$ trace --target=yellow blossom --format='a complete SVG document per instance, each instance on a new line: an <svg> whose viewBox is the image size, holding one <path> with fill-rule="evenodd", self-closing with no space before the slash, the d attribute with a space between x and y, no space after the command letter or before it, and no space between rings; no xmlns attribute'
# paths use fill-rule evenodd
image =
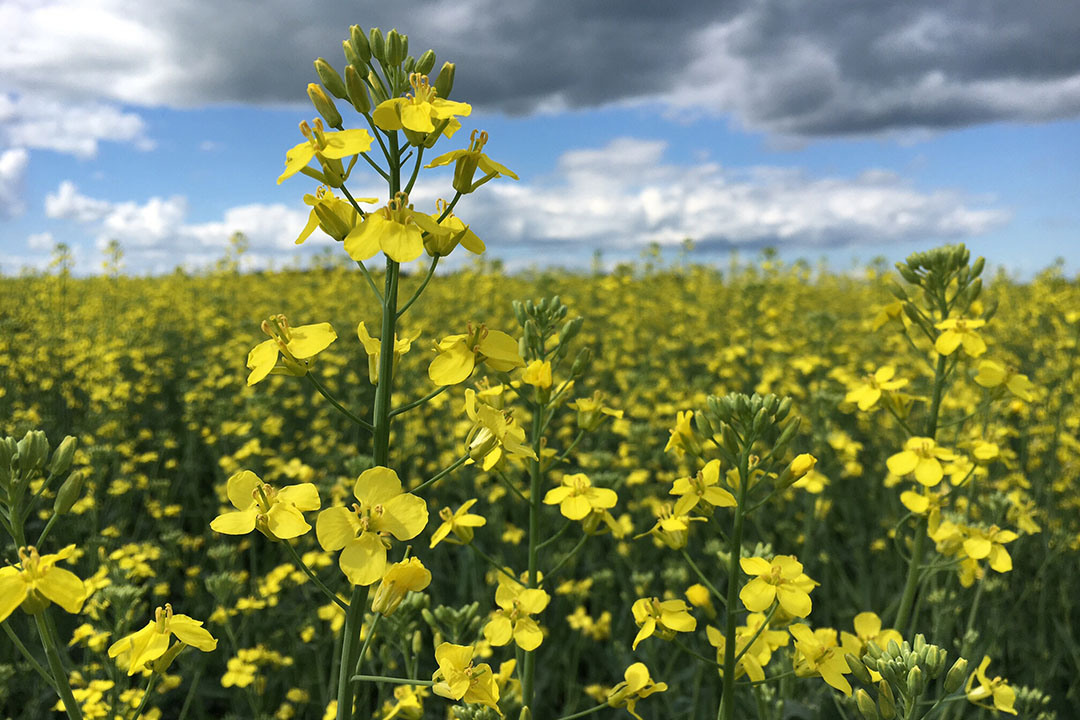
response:
<svg viewBox="0 0 1080 720"><path fill-rule="evenodd" d="M1020 373L1014 368L1005 366L992 360L982 360L979 364L977 373L974 380L979 385L987 388L1004 387L1015 396L1026 402L1031 402L1034 398L1035 385L1025 375Z"/></svg>
<svg viewBox="0 0 1080 720"><path fill-rule="evenodd" d="M484 325L473 327L470 323L467 333L447 336L435 344L437 355L429 365L428 376L438 386L454 385L462 382L470 376L477 364L483 363L498 372L506 372L525 365L518 351L518 342L502 331L490 330Z"/></svg>
<svg viewBox="0 0 1080 720"><path fill-rule="evenodd" d="M996 675L992 680L987 676L986 671L991 660L989 656L984 656L975 673L969 676L965 690L966 696L969 701L983 708L994 709L1014 715L1018 714L1014 707L1016 696L1015 690L1002 678Z"/></svg>
<svg viewBox="0 0 1080 720"><path fill-rule="evenodd" d="M365 322L360 321L357 328L357 334L368 358L369 381L373 385L378 385L379 361L381 351L381 343L379 338L372 337L367 330ZM420 330L416 330L413 334L399 338L395 332L393 355L393 367L396 371L398 360L410 350L412 343L420 336Z"/></svg>
<svg viewBox="0 0 1080 720"><path fill-rule="evenodd" d="M154 619L141 629L122 638L109 647L108 656L117 660L118 665L132 675L151 663L155 663L155 669L161 673L165 669L161 664L167 665L183 646L191 646L204 652L210 652L216 648L217 640L202 627L203 623L183 614L174 614L170 603L156 609ZM170 648L170 639L174 635L179 642Z"/></svg>
<svg viewBox="0 0 1080 720"><path fill-rule="evenodd" d="M247 381L248 386L254 385L270 374L305 375L313 363L313 357L330 345L338 337L329 322L291 327L285 315L275 315L262 323L262 330L271 338L260 343L248 353L247 366L251 371Z"/></svg>
<svg viewBox="0 0 1080 720"><path fill-rule="evenodd" d="M672 639L677 632L692 632L697 626L696 620L689 612L689 607L686 602L678 599L662 601L657 597L637 599L631 607L635 622L640 628L632 644L632 650L643 640L655 634L664 639Z"/></svg>
<svg viewBox="0 0 1080 720"><path fill-rule="evenodd" d="M845 397L846 402L855 403L861 411L865 411L874 407L880 398L883 392L894 390L903 387L909 382L905 379L893 379L895 372L895 367L888 365L879 368L871 375L867 376L862 383L849 391Z"/></svg>
<svg viewBox="0 0 1080 720"><path fill-rule="evenodd" d="M390 259L400 263L407 263L419 257L424 251L423 234L441 235L448 232L426 214L413 209L407 194L400 192L383 207L368 213L364 218L344 239L344 250L355 261L368 260L381 251Z"/></svg>
<svg viewBox="0 0 1080 720"><path fill-rule="evenodd" d="M495 676L490 666L485 663L474 665L472 661L476 649L472 646L463 646L444 642L436 648L435 657L439 668L431 675L434 682L432 689L435 694L453 700L461 700L467 703L479 703L492 708L502 717L502 712L498 707L499 691Z"/></svg>
<svg viewBox="0 0 1080 720"><path fill-rule="evenodd" d="M855 654L858 648L853 636L848 635L844 645L836 644L836 630L823 628L813 631L806 625L797 622L788 628L795 641L797 656L795 667L796 676L804 677L820 675L826 683L850 697L853 692L849 681L843 676L851 672L844 656L848 653Z"/></svg>
<svg viewBox="0 0 1080 720"><path fill-rule="evenodd" d="M942 355L951 355L958 347L962 346L966 354L971 357L978 357L986 351L986 344L975 330L985 325L984 319L949 318L936 324L934 327L942 331L935 342L935 350Z"/></svg>
<svg viewBox="0 0 1080 720"><path fill-rule="evenodd" d="M393 614L408 592L418 592L428 587L432 578L430 571L426 568L418 558L412 557L405 560L391 565L384 575L375 593L372 603L372 610L386 616Z"/></svg>
<svg viewBox="0 0 1080 720"><path fill-rule="evenodd" d="M438 97L435 88L430 85L428 76L417 73L410 73L409 80L413 92L402 98L392 98L382 102L373 110L372 119L379 128L389 131L404 130L425 135L437 130L450 137L460 124L456 122L455 116L469 116L472 108L465 103L446 100Z"/></svg>
<svg viewBox="0 0 1080 720"><path fill-rule="evenodd" d="M811 611L812 603L808 592L805 588L809 579L803 572L803 566L794 556L778 555L769 561L759 557L740 558L740 566L744 572L755 577L740 590L739 597L750 612L761 612L767 610L775 600L785 612L796 617L806 617Z"/></svg>
<svg viewBox="0 0 1080 720"><path fill-rule="evenodd" d="M706 510L710 512L714 507L734 507L736 503L735 497L728 491L718 486L720 474L720 460L710 460L695 476L676 479L669 494L680 496L673 506L673 515L688 515L694 508L704 505Z"/></svg>
<svg viewBox="0 0 1080 720"><path fill-rule="evenodd" d="M650 676L649 669L642 663L638 662L629 666L624 673L624 680L613 687L607 697L607 704L612 707L625 707L629 713L639 720L643 720L636 712L637 702L653 694L667 690L667 684L663 682L654 682Z"/></svg>
<svg viewBox="0 0 1080 720"><path fill-rule="evenodd" d="M265 483L253 472L244 470L231 475L227 484L228 498L237 511L221 514L210 523L211 530L225 534L234 535L246 534L256 529L271 539L289 539L301 536L311 529L301 512L318 510L321 504L316 486L309 482L277 489Z"/></svg>
<svg viewBox="0 0 1080 720"><path fill-rule="evenodd" d="M504 573L499 573L495 599L499 608L484 627L484 636L493 646L502 646L507 644L513 639L517 646L526 651L533 651L542 643L543 635L537 622L531 616L543 611L550 601L550 595L544 590L537 588L529 588L509 577Z"/></svg>
<svg viewBox="0 0 1080 720"><path fill-rule="evenodd" d="M889 457L886 462L889 472L899 477L914 473L915 479L921 484L927 487L932 487L940 483L945 473L940 461L953 461L956 457L952 451L938 446L933 439L924 437L912 437L905 441L904 450Z"/></svg>
<svg viewBox="0 0 1080 720"><path fill-rule="evenodd" d="M463 194L468 194L492 179L503 176L517 180L518 176L504 166L490 159L482 150L489 137L486 132L475 130L471 134L469 148L446 153L432 160L426 167L430 168L447 165L453 163L455 167L452 185L455 190ZM477 167L486 174L478 181L474 182L474 178Z"/></svg>
<svg viewBox="0 0 1080 720"><path fill-rule="evenodd" d="M37 614L53 601L74 615L80 611L87 595L83 581L70 571L56 566L59 561L66 560L76 552L75 545L71 544L54 554L40 555L34 546L18 549L19 565L0 568L0 622L6 620L16 608L22 605L26 613Z"/></svg>
<svg viewBox="0 0 1080 720"><path fill-rule="evenodd" d="M430 541L429 548L433 548L452 534L461 544L467 544L473 540L474 528L483 526L487 523L485 517L467 512L478 501L472 497L453 512L448 506L439 511L439 517L443 521L433 534Z"/></svg>
<svg viewBox="0 0 1080 720"><path fill-rule="evenodd" d="M553 505L558 504L562 515L572 520L581 520L595 510L604 510L614 507L618 499L617 494L611 489L593 487L588 477L583 473L563 475L560 487L549 490L543 498L544 504Z"/></svg>

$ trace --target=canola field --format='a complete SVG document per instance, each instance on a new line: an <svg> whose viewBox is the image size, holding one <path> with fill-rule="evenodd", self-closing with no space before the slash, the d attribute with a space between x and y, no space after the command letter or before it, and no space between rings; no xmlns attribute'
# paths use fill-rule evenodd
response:
<svg viewBox="0 0 1080 720"><path fill-rule="evenodd" d="M900 271L879 265L844 275L765 257L728 267L627 265L605 274L536 271L509 275L485 264L437 277L397 319L394 361L379 356L380 305L356 267L239 274L229 267L198 275L71 277L63 267L52 273L0 279L0 439L0 506L4 525L0 595L0 719L74 717L63 695L82 718L335 718L347 700L357 718L517 718L585 717L713 718L724 695L735 718L1070 718L1080 700L1080 485L1080 362L1080 285L1051 268L1029 283L979 277L983 264L959 247L912 258ZM374 458L371 416L388 369L393 376L386 457ZM402 266L399 310L426 277ZM371 272L374 288L391 287L381 272Z"/></svg>

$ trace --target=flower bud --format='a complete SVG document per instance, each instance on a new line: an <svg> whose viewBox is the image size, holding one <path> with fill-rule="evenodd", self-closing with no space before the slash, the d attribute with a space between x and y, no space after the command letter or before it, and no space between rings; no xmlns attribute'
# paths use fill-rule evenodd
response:
<svg viewBox="0 0 1080 720"><path fill-rule="evenodd" d="M580 376L588 366L591 360L591 349L587 347L580 349L571 368L571 378L575 378Z"/></svg>
<svg viewBox="0 0 1080 720"><path fill-rule="evenodd" d="M872 684L872 680L866 665L853 654L847 653L845 656L845 660L852 674L862 683L868 686Z"/></svg>
<svg viewBox="0 0 1080 720"><path fill-rule="evenodd" d="M77 471L69 476L61 486L58 491L55 499L53 508L56 515L61 515L66 514L80 497L83 487L85 476L84 472Z"/></svg>
<svg viewBox="0 0 1080 720"><path fill-rule="evenodd" d="M45 433L41 431L28 431L24 437L18 442L19 470L21 477L26 480L35 472L40 470L44 467L49 451L49 446Z"/></svg>
<svg viewBox="0 0 1080 720"><path fill-rule="evenodd" d="M314 107L325 120L330 127L335 128L341 128L342 124L342 119L333 102L318 84L310 83L307 88L307 93Z"/></svg>
<svg viewBox="0 0 1080 720"><path fill-rule="evenodd" d="M346 58L347 66L351 66L366 71L366 65L361 58L356 52L350 42L346 40L342 42L343 52Z"/></svg>
<svg viewBox="0 0 1080 720"><path fill-rule="evenodd" d="M314 66L317 74L320 80L327 90L336 97L340 99L348 99L345 85L341 77L338 73L325 59L320 57L314 61Z"/></svg>
<svg viewBox="0 0 1080 720"><path fill-rule="evenodd" d="M397 66L401 64L407 53L407 46L402 36L396 29L392 29L386 36L385 51L385 60L388 65Z"/></svg>
<svg viewBox="0 0 1080 720"><path fill-rule="evenodd" d="M433 68L436 58L434 51L430 49L421 54L420 56L416 61L414 71L427 76Z"/></svg>
<svg viewBox="0 0 1080 720"><path fill-rule="evenodd" d="M855 698L856 704L864 720L879 720L880 716L872 698L866 690L860 688L855 691Z"/></svg>
<svg viewBox="0 0 1080 720"><path fill-rule="evenodd" d="M959 657L947 673L944 683L944 688L947 693L952 693L957 691L964 683L967 678L968 661L965 658Z"/></svg>
<svg viewBox="0 0 1080 720"><path fill-rule="evenodd" d="M879 692L878 695L878 709L883 720L893 720L896 716L895 700L891 686L887 681L883 680L878 685Z"/></svg>
<svg viewBox="0 0 1080 720"><path fill-rule="evenodd" d="M413 557L406 560L392 565L385 573L376 591L372 605L372 611L388 616L394 613L408 592L424 590L430 583L432 577L430 571L425 568L418 558Z"/></svg>
<svg viewBox="0 0 1080 720"><path fill-rule="evenodd" d="M560 331L559 336L559 340L560 344L566 343L572 340L580 331L584 321L584 317L578 316L566 322Z"/></svg>
<svg viewBox="0 0 1080 720"><path fill-rule="evenodd" d="M374 27L369 30L369 46L371 55L377 59L385 62L386 58L385 45L385 41L380 28Z"/></svg>
<svg viewBox="0 0 1080 720"><path fill-rule="evenodd" d="M348 98L356 111L362 114L368 114L371 110L371 104L366 85L355 67L351 64L346 66L345 71L345 82Z"/></svg>
<svg viewBox="0 0 1080 720"><path fill-rule="evenodd" d="M363 31L357 24L350 27L350 36L349 43L353 51L359 58L357 70L361 70L368 62L371 56L371 52L368 40Z"/></svg>
<svg viewBox="0 0 1080 720"><path fill-rule="evenodd" d="M433 85L439 98L448 98L453 88L455 71L455 64L447 62L445 62L442 67Z"/></svg>
<svg viewBox="0 0 1080 720"><path fill-rule="evenodd" d="M921 668L917 665L911 668L907 676L907 685L909 694L913 697L918 697L923 691L925 687L925 679Z"/></svg>
<svg viewBox="0 0 1080 720"><path fill-rule="evenodd" d="M68 470L71 465L77 445L77 439L72 436L66 436L53 453L48 468L48 472L50 476L59 476Z"/></svg>

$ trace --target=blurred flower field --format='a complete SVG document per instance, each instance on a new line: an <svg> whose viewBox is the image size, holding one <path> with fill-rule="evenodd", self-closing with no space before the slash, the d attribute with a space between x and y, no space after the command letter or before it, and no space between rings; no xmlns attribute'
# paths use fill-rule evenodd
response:
<svg viewBox="0 0 1080 720"><path fill-rule="evenodd" d="M1080 549L1077 338L1080 333L1080 288L1051 269L1027 285L996 277L978 302L997 311L978 333L988 350L962 359L941 408L940 463L958 489L938 511L938 484L914 480L933 453L905 458L904 417L926 403L932 369L907 334L893 294L897 273L879 266L846 276L766 259L732 268L624 266L609 274L534 272L509 276L483 264L439 278L410 312L398 334L416 338L399 362L394 405L409 403L432 388L426 372L440 333L473 321L508 330L516 327L511 300L555 296L584 321L578 343L591 351L588 374L564 398L602 397L599 429L579 435L585 412L562 403L552 420L553 436L577 451L550 466L555 479L583 474L592 485L617 491L611 528L575 555L580 530L560 531L543 554L567 559L545 583L551 597L536 625L544 638L536 691L550 717L574 713L603 700L637 660L666 688L636 707L645 717L704 718L723 681L694 655L709 658L717 609L695 570L722 586L728 560L722 544L688 521L686 551L653 529L675 482L700 470L691 453L675 452L686 409L705 407L707 396L739 392L790 396L801 425L790 447L818 461L751 523L759 544L752 556L796 556L814 585L811 621L822 642L864 644L895 620L907 570L911 515L939 512L939 522L965 528L959 541L941 536L929 577L914 603L911 626L930 638L957 638L946 651L994 661L967 693L1006 676L1021 717L1067 717L1078 700ZM82 493L49 537L50 549L76 545L67 566L85 581L88 596L78 613L57 615L73 690L86 718L131 716L142 700L142 685L114 665L105 651L168 600L175 611L201 620L219 642L213 652L186 652L165 672L146 703L143 717L321 717L334 700L334 680L325 673L344 616L274 544L259 536L214 534L208 524L227 509L226 479L245 468L276 487L313 482L324 502L348 503L355 478L372 465L368 438L298 377L276 376L249 388L244 358L259 340L257 319L281 312L298 324L328 320L340 338L317 357L312 373L344 405L366 415L374 396L355 320L378 311L353 271L335 268L240 275L228 268L199 276L71 278L62 268L56 273L0 279L0 436L44 430L54 445L66 434L79 439L71 473L83 480ZM513 651L484 640L500 578L449 529L455 508L487 522L467 528L474 548L511 568L523 568L527 509L507 501L514 488L470 462L425 496L431 519L410 546L432 575L426 591L408 595L366 652L404 677L429 677L437 640L473 644L498 676L506 710L513 711ZM474 378L398 419L393 431L391 461L406 490L455 463L473 424L464 411L465 387L493 393L482 367ZM0 639L0 717L53 718L57 699L8 640ZM424 687L363 685L357 702L380 718L443 717L451 706ZM788 717L859 717L854 703L819 680L785 677ZM294 541L297 552L331 589L346 585L335 558L309 533ZM696 622L665 634L663 613L652 638L641 627L647 597L684 609ZM795 644L782 633L759 665L793 668ZM11 636L32 637L33 618L17 611L3 623ZM543 507L552 529L565 524L556 501ZM957 707L955 718L992 714L970 702ZM494 710L478 704L461 717L485 717ZM51 513L27 519L28 532L38 530ZM996 544L990 554L973 547L972 537ZM4 547L5 564L19 561L11 544ZM405 294L419 278L402 278Z"/></svg>

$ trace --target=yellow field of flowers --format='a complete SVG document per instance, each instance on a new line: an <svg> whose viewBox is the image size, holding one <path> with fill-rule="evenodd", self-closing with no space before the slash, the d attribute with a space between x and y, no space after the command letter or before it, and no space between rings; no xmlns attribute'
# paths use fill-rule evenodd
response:
<svg viewBox="0 0 1080 720"><path fill-rule="evenodd" d="M527 697L534 717L713 718L723 695L734 717L780 718L1072 717L1080 697L1080 442L1080 285L1051 270L1022 285L999 275L978 286L975 260L954 249L915 259L902 272L877 266L849 276L764 259L730 268L626 266L606 274L537 271L507 276L485 265L437 277L397 321L395 358L379 358L380 306L358 270L350 269L75 279L64 272L0 279L0 439L0 496L5 530L0 586L0 718L59 718L65 684L84 718L340 718L344 675L358 718L517 718ZM376 459L370 425L380 372L393 371L388 456ZM409 299L425 274L402 272L398 296Z"/></svg>

